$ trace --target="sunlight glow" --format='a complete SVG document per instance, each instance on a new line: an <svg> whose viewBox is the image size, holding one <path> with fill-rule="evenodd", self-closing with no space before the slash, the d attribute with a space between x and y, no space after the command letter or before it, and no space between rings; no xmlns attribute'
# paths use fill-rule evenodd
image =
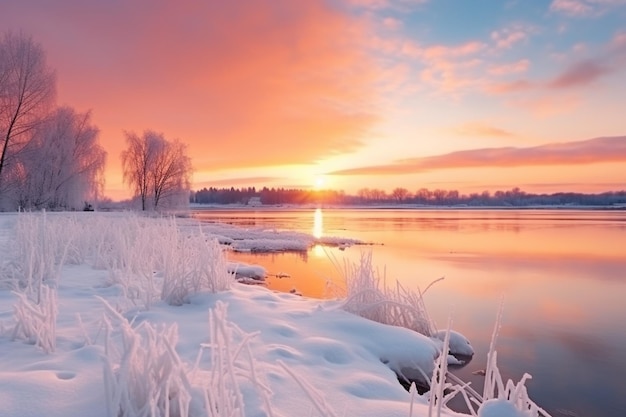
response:
<svg viewBox="0 0 626 417"><path fill-rule="evenodd" d="M315 190L320 190L325 186L326 182L326 178L323 176L317 176L315 179L314 186L313 186Z"/></svg>
<svg viewBox="0 0 626 417"><path fill-rule="evenodd" d="M314 213L313 224L313 228L312 233L315 238L321 238L323 234L323 213L321 208L317 208Z"/></svg>

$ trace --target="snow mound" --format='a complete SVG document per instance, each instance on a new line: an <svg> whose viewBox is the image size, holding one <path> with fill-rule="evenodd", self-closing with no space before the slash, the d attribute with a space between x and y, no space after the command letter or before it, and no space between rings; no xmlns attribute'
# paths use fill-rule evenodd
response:
<svg viewBox="0 0 626 417"><path fill-rule="evenodd" d="M228 265L228 272L235 275L236 278L248 278L260 281L264 281L267 275L267 271L263 266L257 265L252 265L239 262L229 262Z"/></svg>
<svg viewBox="0 0 626 417"><path fill-rule="evenodd" d="M474 350L469 340L465 336L458 332L450 329L449 352L452 355L459 356L470 357L474 355ZM438 330L434 336L439 341L443 342L446 334L446 330Z"/></svg>
<svg viewBox="0 0 626 417"><path fill-rule="evenodd" d="M517 409L514 404L504 399L492 399L484 402L481 406L478 411L478 417L529 417L531 416L530 412L527 412Z"/></svg>

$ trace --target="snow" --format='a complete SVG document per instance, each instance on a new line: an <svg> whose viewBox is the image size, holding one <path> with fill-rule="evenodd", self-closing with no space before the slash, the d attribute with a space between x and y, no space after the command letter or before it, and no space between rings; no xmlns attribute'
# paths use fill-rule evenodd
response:
<svg viewBox="0 0 626 417"><path fill-rule="evenodd" d="M449 342L449 352L454 355L470 357L474 355L474 350L469 340L465 336L458 332L450 329ZM447 331L445 330L439 330L435 335L436 338L443 342Z"/></svg>
<svg viewBox="0 0 626 417"><path fill-rule="evenodd" d="M207 237L217 239L221 244L228 245L233 251L242 252L279 252L283 251L304 252L316 245L330 246L344 248L354 245L362 245L366 243L356 239L341 237L322 236L318 238L306 233L291 231L268 229L258 227L244 228L222 223L203 223L201 227ZM189 227L197 227L197 223L191 220L185 224Z"/></svg>
<svg viewBox="0 0 626 417"><path fill-rule="evenodd" d="M263 266L246 264L241 262L230 262L228 265L228 271L234 274L238 278L249 278L255 280L262 281L266 278L267 274L266 270Z"/></svg>
<svg viewBox="0 0 626 417"><path fill-rule="evenodd" d="M518 417L525 417L531 414L527 412L517 410L513 404L503 399L492 399L484 402L478 414L478 417L499 417L503 416Z"/></svg>
<svg viewBox="0 0 626 417"><path fill-rule="evenodd" d="M151 239L141 240L119 232L127 241L126 251L148 254L147 245L162 236L180 249L169 248L163 262L167 271L152 271L141 276L142 258L130 253L117 273L129 276L112 280L112 268L102 268L101 261L111 265L110 259L85 252L81 261L69 242L61 255L52 249L53 242L68 242L39 228L66 219L66 215L0 214L0 401L3 417L117 416L119 406L130 416L159 415L163 407L193 416L289 416L430 417L428 395L409 394L398 382L398 374L413 379L431 378L441 347L439 342L407 328L378 323L345 311L343 300L318 300L233 282L228 290L197 281L187 283L198 290L180 293L182 302L165 302L171 297L151 298L151 294L132 297L130 290L160 293L153 285L167 286L171 271L186 271L184 265L177 269L169 264L174 258L192 266L195 262L184 242L203 242L163 229L150 233L150 220L130 220ZM10 249L21 244L15 225L21 225L39 240L31 243L33 251L42 250L61 262L70 258L75 262L56 267L42 283L45 305L35 303L35 294L16 287L16 274L29 268L15 266L25 260ZM57 234L73 233L85 251L93 245L104 251L103 236L117 227L111 219L123 219L125 215L80 214L53 229ZM17 323L30 321L22 312L31 307L56 311L56 322L44 321L40 333L30 337L14 331ZM493 399L478 411L480 416L518 417L527 416L506 400ZM227 269L261 274L266 272L256 265L229 265ZM449 343L466 347L468 341L459 333L451 331ZM151 285L130 285L131 280L151 280ZM492 375L498 376L494 354L490 360ZM441 416L462 416L443 407ZM77 234L88 229L94 243ZM217 255L199 254L209 263ZM181 229L191 230L190 223L183 221ZM514 392L524 392L522 380ZM238 238L247 239L244 230ZM35 289L38 283L27 281Z"/></svg>

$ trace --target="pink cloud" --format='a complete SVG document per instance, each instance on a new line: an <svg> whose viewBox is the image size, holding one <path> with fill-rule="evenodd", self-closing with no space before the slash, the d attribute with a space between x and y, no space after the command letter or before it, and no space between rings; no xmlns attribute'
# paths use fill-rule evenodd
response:
<svg viewBox="0 0 626 417"><path fill-rule="evenodd" d="M526 40L528 38L528 34L524 31L520 29L505 29L500 31L495 31L491 33L491 38L495 43L497 48L504 49L511 48L515 44L522 41Z"/></svg>
<svg viewBox="0 0 626 417"><path fill-rule="evenodd" d="M515 107L523 109L532 113L536 116L541 118L552 117L561 114L565 114L571 112L581 105L582 100L579 96L570 94L562 94L558 95L554 94L544 94L537 97L524 98L520 98L509 101L509 104Z"/></svg>
<svg viewBox="0 0 626 417"><path fill-rule="evenodd" d="M610 10L617 7L626 5L626 0L553 0L550 6L551 12L560 13L572 17L594 17L602 15L606 13Z"/></svg>
<svg viewBox="0 0 626 417"><path fill-rule="evenodd" d="M419 60L424 66L420 71L420 80L439 93L456 95L469 88L479 83L478 78L470 71L484 63L477 55L486 49L486 44L478 41L470 41L465 43L454 45L435 44L423 47L413 42L407 42L403 44L402 52L408 57Z"/></svg>
<svg viewBox="0 0 626 417"><path fill-rule="evenodd" d="M430 0L348 0L348 3L354 6L361 7L369 9L384 9L388 8L401 9L411 8L425 3Z"/></svg>
<svg viewBox="0 0 626 417"><path fill-rule="evenodd" d="M530 66L530 61L527 59L521 59L515 62L497 65L493 65L488 68L488 73L492 75L501 76L522 73L527 72Z"/></svg>
<svg viewBox="0 0 626 417"><path fill-rule="evenodd" d="M385 17L382 21L383 26L388 29L392 30L396 30L400 29L403 25L403 23L401 20L391 17Z"/></svg>
<svg viewBox="0 0 626 417"><path fill-rule="evenodd" d="M502 94L535 90L562 90L578 88L587 86L612 73L619 69L611 65L611 62L621 58L619 54L614 54L614 56L602 56L594 60L588 59L572 63L551 79L534 81L523 79L513 81L498 83L491 83L486 86L485 91L491 94ZM505 75L507 70L524 69L524 63L519 61L520 66L502 67L493 67L488 71L493 75Z"/></svg>
<svg viewBox="0 0 626 417"><path fill-rule="evenodd" d="M611 42L612 43L612 47L617 48L621 48L626 46L626 32L624 32L620 31L615 34Z"/></svg>
<svg viewBox="0 0 626 417"><path fill-rule="evenodd" d="M594 10L592 6L586 2L581 0L553 0L550 6L550 10L556 12L563 13L567 15L574 16L586 16L591 14Z"/></svg>
<svg viewBox="0 0 626 417"><path fill-rule="evenodd" d="M505 167L528 166L577 165L611 162L626 162L626 135L617 137L605 137L573 142L555 143L525 148L515 147L489 148L466 150L428 157L405 159L386 165L364 167L333 172L332 175L389 175L408 174L445 169L476 167Z"/></svg>
<svg viewBox="0 0 626 417"><path fill-rule="evenodd" d="M478 41L472 41L453 46L441 45L433 45L422 49L420 55L424 60L436 60L444 58L448 58L461 57L476 54L482 50L487 46L483 43Z"/></svg>
<svg viewBox="0 0 626 417"><path fill-rule="evenodd" d="M492 125L487 123L481 122L470 122L454 127L452 130L459 135L477 137L512 137L516 135L509 131Z"/></svg>
<svg viewBox="0 0 626 417"><path fill-rule="evenodd" d="M209 181L196 182L195 187L199 189L203 187L209 188L212 187L232 187L230 186L238 187L261 186L273 183L277 181L284 180L284 178L276 177L259 176L257 177L243 177L239 178L217 179Z"/></svg>
<svg viewBox="0 0 626 417"><path fill-rule="evenodd" d="M598 62L590 60L585 60L576 63L566 69L556 77L547 83L547 87L554 89L561 89L589 85L612 70Z"/></svg>
<svg viewBox="0 0 626 417"><path fill-rule="evenodd" d="M488 84L486 87L486 92L493 94L504 94L514 92L519 92L526 91L536 88L535 84L525 79L522 79L509 82L495 83Z"/></svg>

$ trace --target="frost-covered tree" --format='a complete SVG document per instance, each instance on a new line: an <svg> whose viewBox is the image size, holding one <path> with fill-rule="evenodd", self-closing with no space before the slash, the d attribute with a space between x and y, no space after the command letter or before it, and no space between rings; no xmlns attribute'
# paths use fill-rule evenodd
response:
<svg viewBox="0 0 626 417"><path fill-rule="evenodd" d="M35 129L31 139L24 148L16 163L17 172L13 177L19 186L16 197L19 205L27 208L74 209L82 208L86 201L94 201L101 192L103 184L103 175L106 159L106 153L98 141L99 130L92 124L89 112L79 113L69 107L61 107L52 112L50 116Z"/></svg>
<svg viewBox="0 0 626 417"><path fill-rule="evenodd" d="M33 130L40 124L48 110L54 104L55 90L55 75L53 70L47 66L45 53L41 45L33 41L31 37L22 33L6 32L0 36L0 195L5 187L5 171L7 167L25 146L31 138Z"/></svg>
<svg viewBox="0 0 626 417"><path fill-rule="evenodd" d="M133 132L125 132L127 147L121 154L124 179L133 189L135 196L140 199L142 211L151 207L156 210L166 207L174 207L189 203L188 199L192 170L190 158L186 155L186 145L177 140L167 141L163 134L148 130L140 136Z"/></svg>

